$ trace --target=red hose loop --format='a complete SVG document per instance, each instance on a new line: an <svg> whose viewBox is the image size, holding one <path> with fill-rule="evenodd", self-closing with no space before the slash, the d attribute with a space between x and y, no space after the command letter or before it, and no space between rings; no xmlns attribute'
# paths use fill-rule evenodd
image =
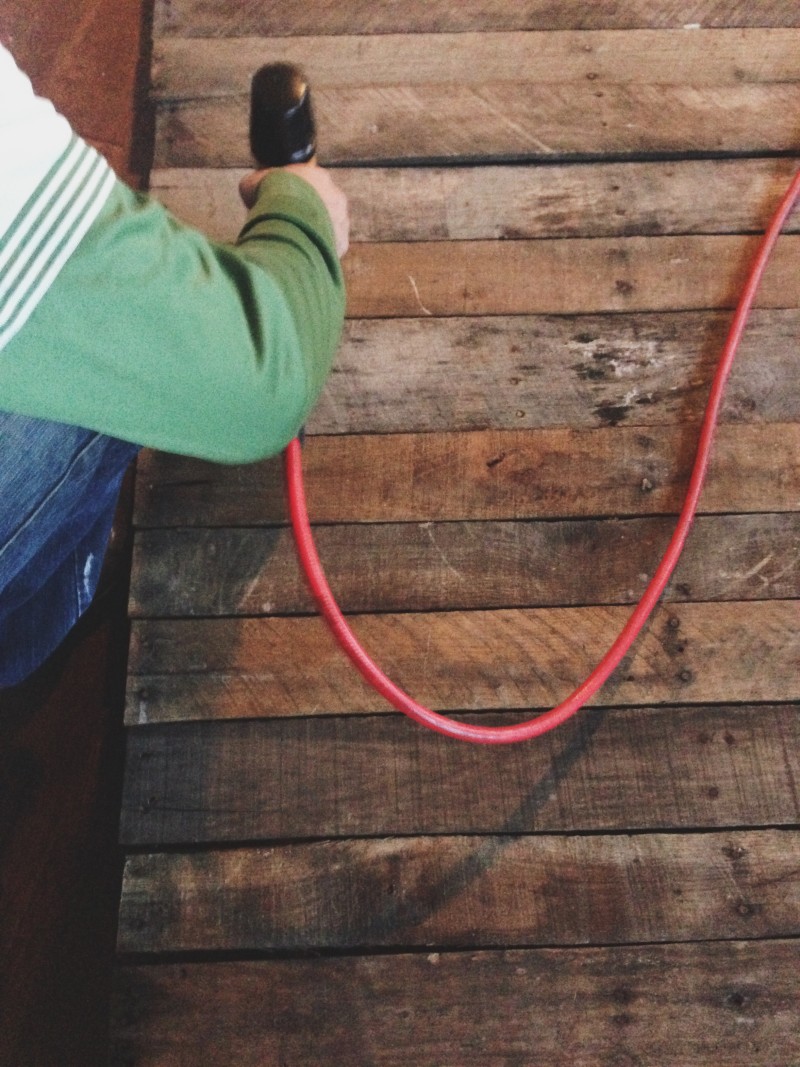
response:
<svg viewBox="0 0 800 1067"><path fill-rule="evenodd" d="M774 215L751 266L715 372L699 437L696 456L683 506L670 542L642 597L614 642L590 675L561 704L522 723L499 727L490 727L464 723L433 711L418 703L390 680L373 661L359 643L333 597L315 547L308 518L303 481L300 443L296 439L289 444L284 455L290 516L299 558L317 605L342 649L370 685L397 709L424 726L450 737L476 743L491 744L511 743L535 738L558 726L574 715L603 685L625 656L658 602L675 568L691 528L708 467L713 438L722 402L724 389L764 271L779 234L800 193L800 174L799 170Z"/></svg>

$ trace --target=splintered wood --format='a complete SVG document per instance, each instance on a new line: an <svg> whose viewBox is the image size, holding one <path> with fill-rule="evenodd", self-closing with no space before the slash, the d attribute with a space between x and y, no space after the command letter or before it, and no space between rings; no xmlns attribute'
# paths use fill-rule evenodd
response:
<svg viewBox="0 0 800 1067"><path fill-rule="evenodd" d="M574 1067L642 1063L668 1067L772 1067L800 1063L800 449L798 212L779 243L729 383L706 487L685 554L658 610L619 670L575 721L526 746L474 747L421 731L365 686L313 611L288 532L279 460L233 468L149 452L138 464L122 842L128 853L121 903L112 1051L114 1067L351 1067ZM345 261L349 312L337 365L308 429L304 458L310 511L330 583L360 637L395 681L428 706L477 723L514 723L563 699L605 652L659 561L686 489L709 383L756 241L797 165L800 99L800 11L788 0L618 3L412 0L403 3L156 0L153 69L157 133L151 189L180 217L220 240L234 240L243 217L235 189L247 161L248 81L268 59L300 62L313 88L321 153L350 197L354 243Z"/></svg>

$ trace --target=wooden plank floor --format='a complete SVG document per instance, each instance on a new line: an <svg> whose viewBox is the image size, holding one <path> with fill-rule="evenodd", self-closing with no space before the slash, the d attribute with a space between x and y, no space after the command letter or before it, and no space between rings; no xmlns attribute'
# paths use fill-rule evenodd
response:
<svg viewBox="0 0 800 1067"><path fill-rule="evenodd" d="M122 1065L517 1067L536 1064L785 1065L800 1063L800 454L798 213L779 244L731 380L701 512L664 601L623 665L584 713L555 733L521 747L479 748L428 734L386 706L343 659L314 612L292 553L277 461L233 469L149 452L138 465L122 840L128 853L121 905L112 1062ZM234 237L241 217L235 186L246 163L247 82L267 58L302 61L314 89L323 161L335 166L351 200L355 242L345 261L349 317L337 366L309 425L305 456L310 509L331 583L353 625L393 679L431 707L480 723L513 723L564 698L608 646L655 567L681 506L710 377L755 243L800 157L798 5L783 2L457 3L447 0L385 4L261 4L163 0L156 4L153 85L158 104L154 189L177 213L222 239Z"/></svg>

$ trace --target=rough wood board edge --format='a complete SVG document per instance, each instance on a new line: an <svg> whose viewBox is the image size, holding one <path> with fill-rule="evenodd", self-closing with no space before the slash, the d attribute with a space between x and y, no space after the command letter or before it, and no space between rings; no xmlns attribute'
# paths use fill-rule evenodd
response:
<svg viewBox="0 0 800 1067"><path fill-rule="evenodd" d="M596 1067L624 1057L661 1067L706 1067L713 1062L732 1067L771 1067L800 1058L800 1015L797 998L798 942L778 940L598 949L419 954L358 958L174 965L120 968L116 981L113 1067L161 1067L176 1063L229 1067L233 1052L237 1067L326 1067L362 1063L367 1048L371 1067L439 1067L446 1062L463 1067L487 1067L487 1063L547 1063L557 1067Z"/></svg>
<svg viewBox="0 0 800 1067"><path fill-rule="evenodd" d="M498 0L485 0L480 4L455 4L450 0L409 0L401 5L376 4L373 0L348 0L347 4L310 0L302 5L288 5L282 0L262 0L258 3L207 4L199 0L156 0L154 35L196 36L234 36L248 33L262 36L367 33L505 30L611 29L713 27L800 27L800 12L793 0L760 0L756 3L743 3L739 0L670 0L628 0L625 4L578 0L529 0L525 5Z"/></svg>
<svg viewBox="0 0 800 1067"><path fill-rule="evenodd" d="M319 158L324 164L381 166L438 163L593 160L603 157L638 159L666 156L796 154L800 84L713 86L608 85L602 91L586 86L524 85L525 93L507 81L470 86L417 85L385 88L319 89L315 95L315 109L320 131ZM156 116L155 166L160 167L248 167L251 162L248 144L248 98L241 97L161 105ZM498 122L497 114L514 114L514 123Z"/></svg>
<svg viewBox="0 0 800 1067"><path fill-rule="evenodd" d="M597 90L613 84L725 86L790 83L800 81L800 63L795 30L738 28L688 32L684 30L520 31L290 37L164 38L155 41L151 71L151 91L156 100L172 103L236 97L249 86L252 75L266 60L290 63L302 67L314 94L331 88L368 89L423 85L462 86L513 80L521 94L527 85L591 85Z"/></svg>
<svg viewBox="0 0 800 1067"><path fill-rule="evenodd" d="M352 241L516 239L524 238L625 236L688 233L728 233L762 231L797 166L797 159L752 159L732 160L691 160L649 163L634 162L532 166L468 166L456 168L336 168L335 178L349 197ZM238 193L238 181L247 171L235 168L155 168L150 174L150 191L181 219L221 241L233 241L243 226L244 212ZM795 214L787 221L786 232L800 231L800 218Z"/></svg>
<svg viewBox="0 0 800 1067"><path fill-rule="evenodd" d="M425 949L564 946L792 937L800 936L800 831L762 830L677 834L460 837L452 836L343 840L284 845L276 848L137 855L126 860L117 952L124 955L211 952L373 951L380 948Z"/></svg>
<svg viewBox="0 0 800 1067"><path fill-rule="evenodd" d="M398 716L161 725L129 731L120 838L127 847L151 851L193 845L400 834L630 831L797 825L800 820L800 750L797 706L788 704L589 710L552 733L526 745L472 746L431 733ZM464 716L468 722L519 723L523 714Z"/></svg>
<svg viewBox="0 0 800 1067"><path fill-rule="evenodd" d="M677 513L683 501L695 453L697 433L694 427L663 427L656 433L622 425L614 428L574 430L558 429L461 433L314 436L306 438L302 459L308 504L315 523L575 518L607 514L618 517ZM282 466L277 457L260 463L231 467L148 451L137 460L135 528L275 525L288 522ZM791 423L720 425L698 513L763 513L800 510L800 424Z"/></svg>

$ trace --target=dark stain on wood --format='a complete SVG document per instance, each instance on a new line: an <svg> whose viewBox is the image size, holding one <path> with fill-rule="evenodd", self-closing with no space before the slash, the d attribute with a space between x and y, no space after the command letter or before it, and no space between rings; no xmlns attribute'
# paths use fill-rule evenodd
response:
<svg viewBox="0 0 800 1067"><path fill-rule="evenodd" d="M222 471L189 460L142 457L127 718L130 730L121 835L129 853L120 922L120 1003L115 1062L198 1062L258 1067L315 1064L528 1067L529 1063L769 1067L798 1058L798 600L798 219L792 219L771 267L733 371L700 514L663 602L617 671L579 718L524 748L469 748L423 732L399 717L341 659L315 616L293 558L276 463ZM154 87L161 116L155 185L189 221L233 238L241 214L229 168L246 165L246 80L265 39L286 58L308 55L327 161L337 162L356 225L345 268L350 303L341 354L309 426L304 461L320 552L344 611L395 681L432 708L476 722L512 724L562 700L614 639L653 571L681 506L706 397L748 257L795 164L797 101L796 5L779 2L484 3L330 4L210 4L203 0L158 0Z"/></svg>

